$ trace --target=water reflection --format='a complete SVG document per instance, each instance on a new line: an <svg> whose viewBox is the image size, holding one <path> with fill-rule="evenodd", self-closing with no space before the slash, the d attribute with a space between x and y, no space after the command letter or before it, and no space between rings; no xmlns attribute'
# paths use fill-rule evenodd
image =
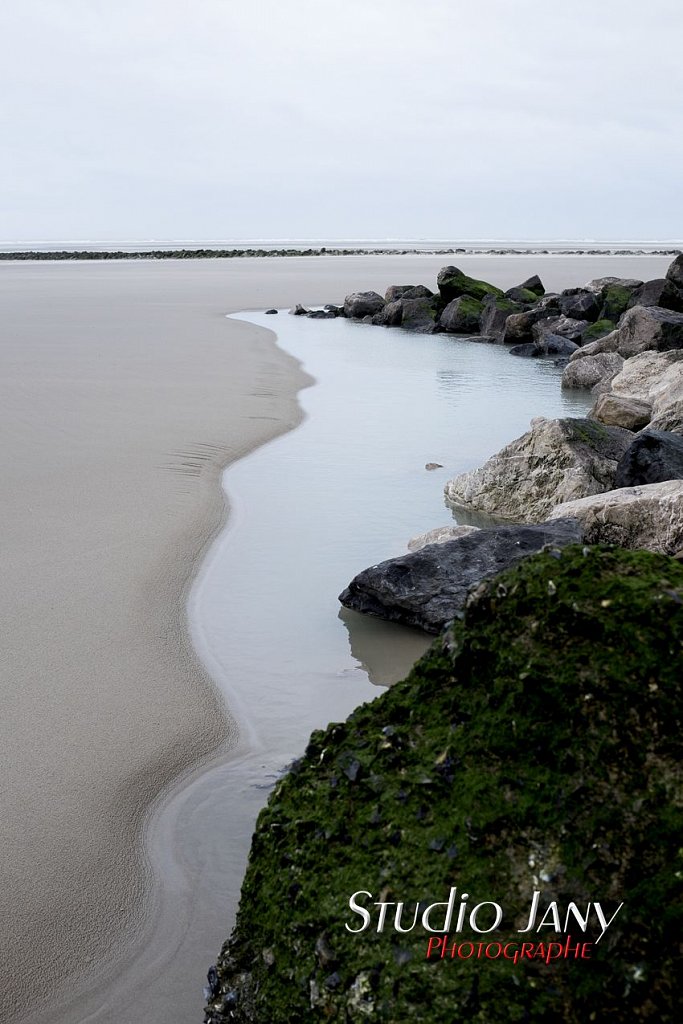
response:
<svg viewBox="0 0 683 1024"><path fill-rule="evenodd" d="M342 608L338 616L348 632L348 641L352 657L366 674L370 682L378 686L389 686L405 677L407 666L411 664L427 650L433 638L421 631L361 614L350 609Z"/></svg>

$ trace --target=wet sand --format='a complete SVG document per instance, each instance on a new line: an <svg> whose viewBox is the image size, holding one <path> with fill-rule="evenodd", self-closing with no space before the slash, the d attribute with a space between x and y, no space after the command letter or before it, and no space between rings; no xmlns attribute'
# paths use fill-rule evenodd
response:
<svg viewBox="0 0 683 1024"><path fill-rule="evenodd" d="M0 790L2 905L0 1019L54 1020L39 1009L44 1002L92 985L123 948L132 946L149 910L150 870L140 840L146 815L168 786L236 743L238 731L187 640L185 602L190 580L226 513L219 483L222 467L300 420L295 392L309 382L294 360L277 348L270 332L223 317L228 310L341 300L347 291L413 281L431 283L444 258L396 256L108 264L7 264L0 268L0 379L1 465L5 497L0 615L3 627L1 743L4 770ZM605 273L660 276L666 259L539 257L476 257L457 260L462 267L507 287L540 268L548 287L568 286Z"/></svg>

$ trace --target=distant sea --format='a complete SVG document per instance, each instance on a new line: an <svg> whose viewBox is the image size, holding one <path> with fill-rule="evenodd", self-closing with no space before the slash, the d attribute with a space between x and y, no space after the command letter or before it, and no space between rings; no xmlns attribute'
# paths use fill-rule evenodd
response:
<svg viewBox="0 0 683 1024"><path fill-rule="evenodd" d="M40 239L5 240L0 242L0 253L25 252L87 251L92 252L125 252L215 250L219 251L250 250L270 251L343 250L362 251L446 253L475 252L624 253L666 253L683 248L683 240L583 239L443 239L428 238L412 239L378 238L365 239L351 238L272 239L255 238L246 239Z"/></svg>

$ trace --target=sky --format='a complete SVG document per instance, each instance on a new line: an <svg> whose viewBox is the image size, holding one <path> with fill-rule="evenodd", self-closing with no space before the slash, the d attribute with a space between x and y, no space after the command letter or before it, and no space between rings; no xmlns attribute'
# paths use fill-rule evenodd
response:
<svg viewBox="0 0 683 1024"><path fill-rule="evenodd" d="M0 240L113 239L403 238L458 239L683 239L683 6L676 0L316 0L17 0L1 5L0 34Z"/></svg>

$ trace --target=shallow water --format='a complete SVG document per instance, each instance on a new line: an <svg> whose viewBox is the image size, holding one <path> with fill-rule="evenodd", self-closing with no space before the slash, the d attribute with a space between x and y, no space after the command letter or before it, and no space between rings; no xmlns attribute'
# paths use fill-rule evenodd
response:
<svg viewBox="0 0 683 1024"><path fill-rule="evenodd" d="M323 321L249 313L238 318L277 330L279 344L298 357L317 382L299 396L307 416L301 426L229 467L223 476L232 514L224 531L217 539L192 590L189 607L193 640L239 722L242 740L231 757L167 798L150 831L150 848L163 881L153 932L145 951L129 963L121 976L120 1021L128 1021L126 1009L169 1024L200 1020L202 978L231 928L255 819L276 777L304 748L311 731L346 716L356 705L377 695L377 686L400 679L430 641L422 633L341 610L336 597L354 574L373 562L404 553L410 536L453 520L443 501L443 484L449 477L480 462L527 428L531 416L583 415L591 401L585 394L560 391L558 369L552 363L517 359L502 348L439 336L421 336L339 320ZM426 462L442 462L440 470L425 471ZM119 994L114 985L108 1006L116 1005Z"/></svg>

